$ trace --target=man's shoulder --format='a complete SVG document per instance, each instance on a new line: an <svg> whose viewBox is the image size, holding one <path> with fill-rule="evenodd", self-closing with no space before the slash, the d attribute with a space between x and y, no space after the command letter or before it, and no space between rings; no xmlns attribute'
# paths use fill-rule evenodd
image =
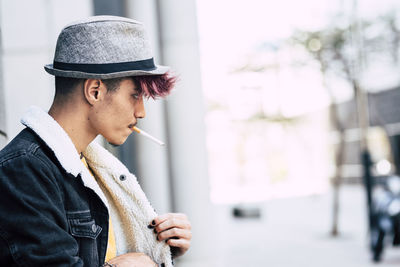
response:
<svg viewBox="0 0 400 267"><path fill-rule="evenodd" d="M35 181L42 180L51 181L57 183L58 178L63 177L63 175L49 147L29 128L25 128L0 151L0 184L17 183L24 181L26 183L26 177L36 177Z"/></svg>
<svg viewBox="0 0 400 267"><path fill-rule="evenodd" d="M44 153L42 151L44 147L40 139L33 131L28 128L25 128L12 140L0 151L0 165L6 162L17 158L20 159L26 158L28 160L33 160L38 157L43 158Z"/></svg>

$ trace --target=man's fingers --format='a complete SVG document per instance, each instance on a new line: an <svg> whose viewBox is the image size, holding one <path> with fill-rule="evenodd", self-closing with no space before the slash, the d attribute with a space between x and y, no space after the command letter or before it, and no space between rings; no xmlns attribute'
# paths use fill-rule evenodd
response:
<svg viewBox="0 0 400 267"><path fill-rule="evenodd" d="M189 241L185 239L169 239L166 241L168 245L175 247L178 247L183 249L186 250L190 247L190 241Z"/></svg>
<svg viewBox="0 0 400 267"><path fill-rule="evenodd" d="M190 231L186 229L174 228L172 228L165 231L158 233L157 238L157 240L161 241L175 237L176 237L180 239L186 239L190 240L192 236L191 231Z"/></svg>
<svg viewBox="0 0 400 267"><path fill-rule="evenodd" d="M157 217L150 223L149 228L153 229L156 234L157 240L166 242L170 246L173 257L178 257L182 255L189 249L190 245L190 241L192 237L191 229L191 225L188 218L185 214L177 213L168 213Z"/></svg>
<svg viewBox="0 0 400 267"><path fill-rule="evenodd" d="M153 220L155 224L152 225L158 225L163 222L170 219L175 218L183 220L188 220L187 216L185 214L181 213L166 213L168 214L164 214L157 217Z"/></svg>
<svg viewBox="0 0 400 267"><path fill-rule="evenodd" d="M186 220L182 220L174 218L172 218L161 223L157 226L155 228L157 233L159 233L167 230L173 228L177 228L191 230L191 226L189 222Z"/></svg>

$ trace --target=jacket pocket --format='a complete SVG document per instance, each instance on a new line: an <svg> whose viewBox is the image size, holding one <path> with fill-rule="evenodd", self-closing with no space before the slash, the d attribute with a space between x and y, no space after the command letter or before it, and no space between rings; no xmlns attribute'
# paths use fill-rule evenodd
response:
<svg viewBox="0 0 400 267"><path fill-rule="evenodd" d="M94 220L80 219L71 219L69 220L68 220L70 225L71 233L73 236L78 237L96 239L100 233L102 229L100 226L96 225Z"/></svg>
<svg viewBox="0 0 400 267"><path fill-rule="evenodd" d="M98 243L97 238L103 229L100 226L96 224L95 220L92 218L89 210L83 211L66 212L67 220L68 220L70 234L74 237L78 244L79 248L78 254L83 260L86 266L98 266L99 259L98 256Z"/></svg>
<svg viewBox="0 0 400 267"><path fill-rule="evenodd" d="M70 228L71 234L76 237L96 239L102 230L102 228L96 224L94 220L91 217L90 212L88 209L87 211L75 212L67 212L67 217Z"/></svg>

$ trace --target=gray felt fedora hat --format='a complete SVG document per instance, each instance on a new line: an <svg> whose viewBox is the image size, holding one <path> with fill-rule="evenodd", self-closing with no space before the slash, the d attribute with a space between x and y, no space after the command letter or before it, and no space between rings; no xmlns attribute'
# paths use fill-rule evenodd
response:
<svg viewBox="0 0 400 267"><path fill-rule="evenodd" d="M53 63L44 66L45 70L50 74L57 76L76 78L88 78L105 79L131 76L146 75L158 75L166 73L170 67L155 65L149 42L146 36L143 24L137 21L127 18L112 16L95 16L72 23L63 28L58 38Z"/></svg>

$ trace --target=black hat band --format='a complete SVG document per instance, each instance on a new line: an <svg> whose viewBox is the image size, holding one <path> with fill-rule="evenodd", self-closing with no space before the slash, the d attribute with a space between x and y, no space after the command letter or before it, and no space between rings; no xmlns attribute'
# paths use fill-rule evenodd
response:
<svg viewBox="0 0 400 267"><path fill-rule="evenodd" d="M101 74L105 74L119 72L129 71L136 70L150 71L156 69L153 58L144 60L127 62L117 63L93 64L86 64L68 63L53 61L53 68L55 69L69 71L76 71L88 73Z"/></svg>

